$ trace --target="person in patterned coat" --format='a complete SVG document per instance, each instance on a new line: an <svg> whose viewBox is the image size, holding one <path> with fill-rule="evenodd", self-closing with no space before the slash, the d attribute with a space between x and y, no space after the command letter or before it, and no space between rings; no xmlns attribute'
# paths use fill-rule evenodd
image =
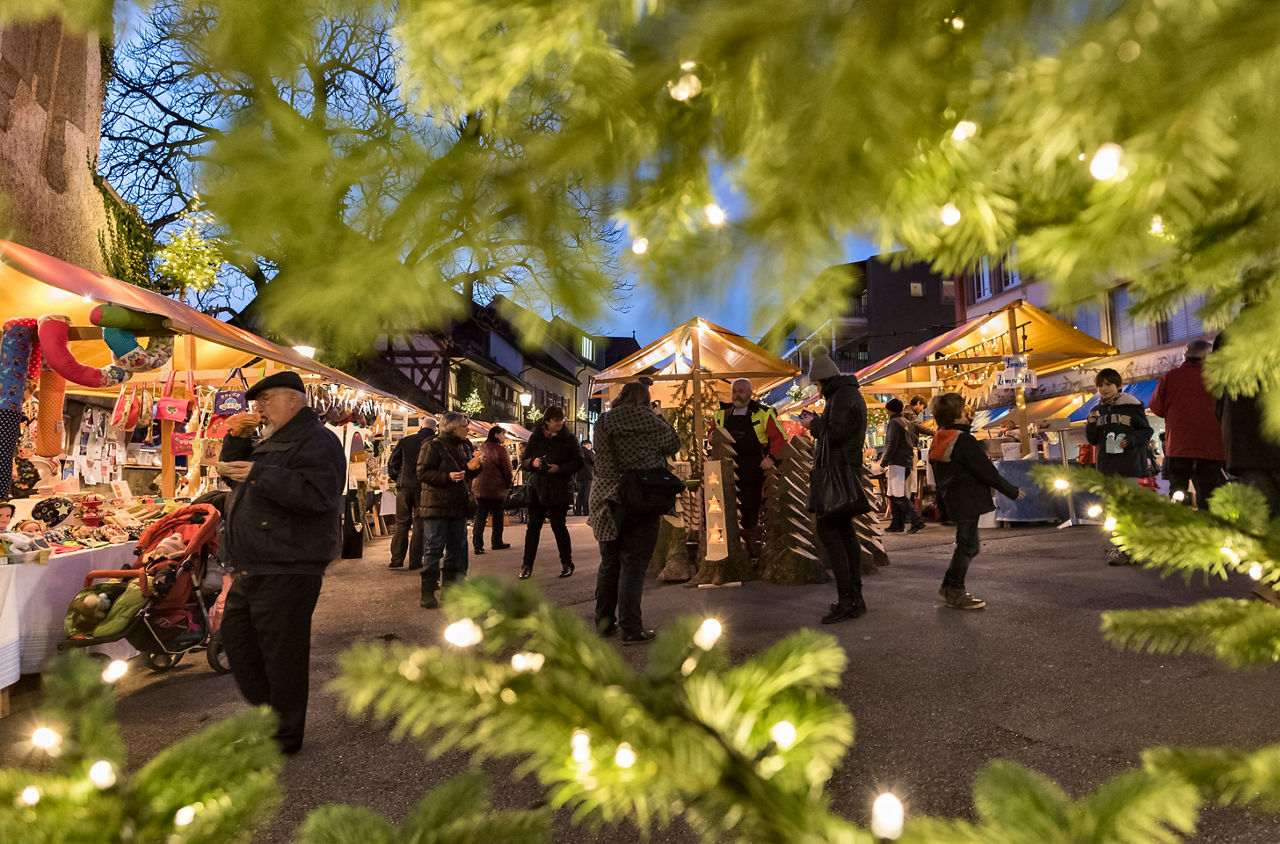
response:
<svg viewBox="0 0 1280 844"><path fill-rule="evenodd" d="M644 627L640 610L645 574L657 539L660 516L629 514L618 504L618 489L622 474L631 469L667 468L667 457L679 451L679 438L671 424L651 407L649 389L644 383L633 382L625 385L609 411L600 417L595 430L596 469L590 492L588 521L600 546L601 560L597 577L595 619L601 636L610 636L621 629L623 645L646 643L656 636L654 631Z"/></svg>

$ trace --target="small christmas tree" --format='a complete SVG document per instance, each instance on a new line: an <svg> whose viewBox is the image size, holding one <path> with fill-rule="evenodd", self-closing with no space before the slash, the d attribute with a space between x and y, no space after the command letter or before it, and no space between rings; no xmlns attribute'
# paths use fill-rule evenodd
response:
<svg viewBox="0 0 1280 844"><path fill-rule="evenodd" d="M194 206L180 216L181 228L156 254L157 263L156 272L158 280L175 290L183 297L189 291L203 292L212 288L217 283L217 274L223 262L222 252L223 244L217 236L210 233L213 223L212 216L202 210L197 196Z"/></svg>
<svg viewBox="0 0 1280 844"><path fill-rule="evenodd" d="M477 416L484 410L485 406L481 398L477 389L473 389L470 394L461 406L461 411L465 414L471 417Z"/></svg>

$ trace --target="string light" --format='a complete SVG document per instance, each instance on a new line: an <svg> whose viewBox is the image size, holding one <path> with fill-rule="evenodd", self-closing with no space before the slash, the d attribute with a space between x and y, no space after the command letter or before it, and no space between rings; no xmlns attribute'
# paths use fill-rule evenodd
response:
<svg viewBox="0 0 1280 844"><path fill-rule="evenodd" d="M957 16L952 18L951 23L953 30L958 32L964 29L965 25L964 18Z"/></svg>
<svg viewBox="0 0 1280 844"><path fill-rule="evenodd" d="M940 209L939 217L943 225L948 226L952 226L959 222L961 218L961 213L954 203L948 203Z"/></svg>
<svg viewBox="0 0 1280 844"><path fill-rule="evenodd" d="M1116 177L1120 171L1120 165L1123 154L1122 147L1114 143L1107 143L1098 148L1089 165L1090 174L1097 180L1102 181L1110 180Z"/></svg>
<svg viewBox="0 0 1280 844"><path fill-rule="evenodd" d="M636 754L630 745L624 742L619 745L615 755L615 764L622 768L630 768L636 763L637 759Z"/></svg>
<svg viewBox="0 0 1280 844"><path fill-rule="evenodd" d="M190 825L193 821L195 816L195 808L189 805L181 808L175 813L174 822L176 826L183 827Z"/></svg>
<svg viewBox="0 0 1280 844"><path fill-rule="evenodd" d="M978 126L974 121L964 120L957 124L952 133L952 137L955 141L960 142L967 140L977 134Z"/></svg>
<svg viewBox="0 0 1280 844"><path fill-rule="evenodd" d="M1179 503L1183 502L1185 500L1186 496L1185 492L1181 490L1178 490L1173 493L1171 497L1172 501Z"/></svg>
<svg viewBox="0 0 1280 844"><path fill-rule="evenodd" d="M519 672L523 672L527 671L533 673L539 671L545 662L545 658L542 654L534 652L520 652L513 655L511 662L513 669Z"/></svg>
<svg viewBox="0 0 1280 844"><path fill-rule="evenodd" d="M1108 516L1103 524L1103 528L1105 531L1112 532L1116 529L1117 523L1115 517L1111 516Z"/></svg>
<svg viewBox="0 0 1280 844"><path fill-rule="evenodd" d="M710 650L722 635L722 624L714 618L705 618L693 636L693 643L703 650Z"/></svg>
<svg viewBox="0 0 1280 844"><path fill-rule="evenodd" d="M51 729L46 727L41 727L34 730L31 741L33 745L38 748L47 752L55 750L59 746L61 741L61 737L58 733Z"/></svg>
<svg viewBox="0 0 1280 844"><path fill-rule="evenodd" d="M1228 546L1223 546L1220 550L1222 554L1228 558L1233 564L1238 564L1240 561L1240 556L1235 550Z"/></svg>
<svg viewBox="0 0 1280 844"><path fill-rule="evenodd" d="M691 60L687 60L680 63L680 69L684 71L693 71L696 67L696 62Z"/></svg>
<svg viewBox="0 0 1280 844"><path fill-rule="evenodd" d="M1097 518L1102 514L1103 508L1097 504L1088 507L1086 512L1089 518Z"/></svg>
<svg viewBox="0 0 1280 844"><path fill-rule="evenodd" d="M1164 234L1164 225L1161 215L1156 215L1152 217L1149 230L1152 235L1159 236Z"/></svg>
<svg viewBox="0 0 1280 844"><path fill-rule="evenodd" d="M885 792L878 796L873 804L871 822L870 826L872 834L882 839L894 840L900 836L903 830L905 814L904 808L900 800L891 793Z"/></svg>
<svg viewBox="0 0 1280 844"><path fill-rule="evenodd" d="M1256 581L1260 580L1263 575L1263 568L1261 564L1257 562L1251 564L1248 573L1250 578Z"/></svg>
<svg viewBox="0 0 1280 844"><path fill-rule="evenodd" d="M102 680L107 683L113 683L120 679L127 673L128 667L127 663L123 660L116 659L110 662L102 673Z"/></svg>
<svg viewBox="0 0 1280 844"><path fill-rule="evenodd" d="M631 249L634 254L638 255L642 255L646 253L649 247L649 240L644 237L638 237L632 242Z"/></svg>
<svg viewBox="0 0 1280 844"><path fill-rule="evenodd" d="M113 766L108 760L100 760L92 765L89 770L88 775L90 780L94 786L101 790L107 789L113 786L117 781L117 777Z"/></svg>
<svg viewBox="0 0 1280 844"><path fill-rule="evenodd" d="M40 790L35 786L26 786L21 793L19 799L22 805L32 806L39 802L41 795Z"/></svg>
<svg viewBox="0 0 1280 844"><path fill-rule="evenodd" d="M721 227L726 221L727 217L725 211L714 202L705 206L704 211L709 224L715 227Z"/></svg>
<svg viewBox="0 0 1280 844"><path fill-rule="evenodd" d="M483 640L483 631L475 622L468 618L450 624L444 631L444 637L447 642L459 648L467 648L479 643Z"/></svg>
<svg viewBox="0 0 1280 844"><path fill-rule="evenodd" d="M589 734L584 730L574 730L571 739L571 756L574 761L580 764L587 763L590 759L590 743Z"/></svg>
<svg viewBox="0 0 1280 844"><path fill-rule="evenodd" d="M1055 490L1064 491L1069 488L1069 482L1063 478L1056 478L1053 483Z"/></svg>
<svg viewBox="0 0 1280 844"><path fill-rule="evenodd" d="M681 674L686 677L691 675L697 666L697 659L691 655L682 663L681 670Z"/></svg>
<svg viewBox="0 0 1280 844"><path fill-rule="evenodd" d="M674 83L668 83L668 90L671 97L680 102L684 102L697 96L702 90L702 83L698 76L692 73L685 73Z"/></svg>
<svg viewBox="0 0 1280 844"><path fill-rule="evenodd" d="M797 737L797 732L795 726L791 723L784 720L774 724L770 731L770 738L780 749L786 750L793 746Z"/></svg>

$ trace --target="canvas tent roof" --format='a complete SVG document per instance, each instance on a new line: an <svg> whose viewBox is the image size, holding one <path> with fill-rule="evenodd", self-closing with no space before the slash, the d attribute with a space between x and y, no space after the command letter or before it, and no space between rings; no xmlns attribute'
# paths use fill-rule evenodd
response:
<svg viewBox="0 0 1280 844"><path fill-rule="evenodd" d="M36 317L48 313L66 314L75 326L90 326L89 313L96 305L109 303L164 317L175 332L194 338L194 353L197 372L225 372L259 358L323 378L331 382L389 398L396 398L351 376L198 311L178 301L98 273L87 270L17 244L0 239L0 320L18 317ZM69 345L78 362L97 368L112 363L110 351L100 339L74 341ZM163 378L165 372L136 373L133 384ZM184 343L179 342L177 361L185 365Z"/></svg>
<svg viewBox="0 0 1280 844"><path fill-rule="evenodd" d="M930 376L930 367L965 370L988 366L998 357L1014 354L1009 335L1011 322L1016 328L1021 349L1028 357L1028 366L1038 374L1045 375L1115 354L1116 348L1081 331L1023 300L1018 300L994 312L982 315L911 349L899 357L860 378L864 386L885 390L941 387L944 373L939 371L937 379Z"/></svg>
<svg viewBox="0 0 1280 844"><path fill-rule="evenodd" d="M758 395L801 373L798 368L742 336L700 318L694 318L592 378L596 396L615 391L617 387L642 375L652 377L655 383L651 391L655 399L668 403L680 384L691 379L696 343L700 369L707 383L722 400L728 400L732 379L747 377Z"/></svg>

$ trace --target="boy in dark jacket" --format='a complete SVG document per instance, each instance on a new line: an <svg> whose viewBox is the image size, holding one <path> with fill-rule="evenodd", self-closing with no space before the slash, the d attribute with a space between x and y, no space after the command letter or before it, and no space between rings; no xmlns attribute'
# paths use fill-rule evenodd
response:
<svg viewBox="0 0 1280 844"><path fill-rule="evenodd" d="M1099 371L1095 379L1099 396L1098 404L1087 418L1085 432L1088 443L1097 447L1096 458L1097 469L1104 474L1140 479L1151 475L1147 454L1147 445L1153 434L1144 406L1139 399L1122 391L1123 382L1119 373L1110 367ZM1133 560L1121 548L1113 547L1108 551L1108 565L1119 566L1133 564Z"/></svg>
<svg viewBox="0 0 1280 844"><path fill-rule="evenodd" d="M949 568L944 576L940 594L946 606L957 609L972 610L983 609L985 602L969 594L965 587L965 577L971 561L980 551L978 524L980 516L995 509L992 497L993 487L1010 499L1022 499L1025 493L999 475L983 447L971 434L963 397L955 392L934 397L931 410L938 427L928 455L940 496L945 504L949 517L956 525L956 544Z"/></svg>

